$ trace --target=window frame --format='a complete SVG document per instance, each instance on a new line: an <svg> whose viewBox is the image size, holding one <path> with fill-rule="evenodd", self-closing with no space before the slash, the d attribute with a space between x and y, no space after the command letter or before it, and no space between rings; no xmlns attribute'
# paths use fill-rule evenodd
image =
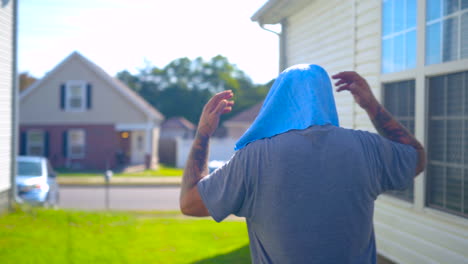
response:
<svg viewBox="0 0 468 264"><path fill-rule="evenodd" d="M427 10L426 12L424 22L424 30L427 34L429 26L440 23L439 57L437 62L432 63L428 63L428 46L427 36L425 37L424 42L425 49L424 60L424 65L426 66L445 63L467 59L468 58L462 58L462 37L461 33L462 21L462 16L468 13L468 8L462 9L461 3L459 0L459 10L447 15L444 14L444 0L440 0L440 8L441 16L438 18L430 20L427 19ZM454 60L450 60L444 61L444 21L448 20L456 17L457 21L457 49L456 51L457 55ZM429 0L423 0L426 1L426 7Z"/></svg>
<svg viewBox="0 0 468 264"><path fill-rule="evenodd" d="M395 117L397 121L401 123L401 121L409 122L413 121L413 129L412 133L414 134L416 119L416 98L415 94L416 90L416 82L415 78L409 78L407 79L397 80L389 82L381 83L381 99L382 105ZM392 113L389 109L387 109L386 98L385 94L387 89L396 89L392 88L385 87L386 85L403 83L405 82L409 82L413 81L413 94L414 92L413 99L414 99L413 104L414 107L413 112L413 117L411 118L407 116L401 120L399 114ZM390 191L382 193L393 198L396 198L402 201L413 204L415 199L414 196L415 191L414 190L415 186L413 178L412 184L406 189ZM411 194L406 193L411 187ZM404 126L409 130L411 131L410 127Z"/></svg>
<svg viewBox="0 0 468 264"><path fill-rule="evenodd" d="M426 113L424 117L425 126L424 130L425 136L425 146L427 154L427 165L425 173L425 178L424 191L425 195L424 200L424 209L433 210L447 215L465 218L468 218L468 211L465 212L464 197L464 178L465 174L464 170L468 170L468 168L464 163L463 155L460 165L452 162L444 161L436 161L434 165L443 166L444 174L444 188L446 184L447 172L448 168L460 167L462 171L461 174L461 181L460 185L462 190L460 194L461 204L460 203L461 212L443 206L437 205L430 201L431 197L430 187L431 183L431 179L429 174L431 159L429 152L430 148L429 144L430 140L430 123L431 119L430 104L430 79L437 77L444 77L444 88L445 100L447 99L447 94L446 87L448 80L447 76L454 74L461 73L465 75L464 82L468 82L468 67L465 66L465 69L452 70L435 74L426 74L425 76L425 87L424 87L426 95L424 103L425 103ZM444 102L444 115L445 119L440 119L446 122L450 120L457 120L448 115L445 101ZM447 154L447 145L446 138L447 124L445 124L444 137L444 159ZM463 114L466 110L462 108L462 115L466 118L468 124L468 114ZM467 91L462 92L464 100L467 97L466 93ZM467 142L463 142L463 135L464 131L462 131L462 144ZM446 196L444 193L444 203L446 203ZM462 147L461 152L464 153L463 146ZM461 84L463 90L464 83Z"/></svg>
<svg viewBox="0 0 468 264"><path fill-rule="evenodd" d="M27 136L26 143L26 155L31 156L45 156L45 132L42 130L36 129L32 129L34 130L28 130L26 133L26 138ZM40 133L41 135L41 141L40 143L34 142L30 139L32 133ZM31 147L40 147L41 149L41 153L40 155L32 154L30 150Z"/></svg>
<svg viewBox="0 0 468 264"><path fill-rule="evenodd" d="M65 110L69 112L82 112L86 111L87 105L87 85L86 81L78 80L71 80L66 82L65 89ZM81 106L79 107L72 107L70 101L72 99L76 97L72 96L71 90L72 86L80 86L81 90L81 95L80 93L81 101Z"/></svg>
<svg viewBox="0 0 468 264"><path fill-rule="evenodd" d="M396 82L411 79L415 79L415 136L424 146L427 150L428 142L428 120L429 116L428 99L428 78L435 76L455 73L464 71L468 71L468 58L461 58L458 60L441 63L425 65L426 47L425 41L427 32L426 23L426 12L427 0L418 0L417 21L417 25L418 29L417 34L416 67L398 72L384 72L380 69L375 72L377 79L376 88L378 87L380 91L376 95L381 102L383 97L383 86L385 83ZM381 195L382 200L395 204L401 207L411 208L417 211L439 216L443 218L447 221L466 221L466 217L455 213L427 206L427 170L425 170L414 180L414 200L412 204L389 195ZM379 61L376 66L381 67L383 58L382 55L382 36L383 32L382 24L383 20L379 18L378 35L379 33L378 46ZM380 13L382 15L383 1L380 1Z"/></svg>
<svg viewBox="0 0 468 264"><path fill-rule="evenodd" d="M73 159L81 159L85 158L86 154L86 131L83 129L69 129L67 132L67 157ZM82 139L83 143L79 145L74 145L71 139L73 133L82 133ZM81 146L82 148L82 152L78 154L74 154L71 149L76 146Z"/></svg>
<svg viewBox="0 0 468 264"><path fill-rule="evenodd" d="M415 55L415 60L412 64L408 64L408 53L407 55L408 47L407 38L410 32L414 31L415 37L415 45L414 49L416 50L418 45L418 15L417 10L418 4L418 0L414 0L416 9L415 11L416 17L415 25L401 30L397 32L388 33L385 37L383 27L384 23L384 13L385 11L384 6L386 1L391 1L393 5L396 1L402 1L400 0L381 0L380 39L380 59L381 57L380 66L380 74L389 74L398 72L402 72L414 69L417 67L417 58ZM401 47L404 55L403 58L404 64L401 69L395 69L395 64L392 65L392 69L388 71L384 71L384 41L391 40L392 61L395 62L395 39L400 35L403 39L403 46ZM406 2L410 0L404 0L405 9L403 13L406 16L408 12L407 11L408 4ZM392 6L392 19L396 18L395 17L395 7ZM393 29L395 20L391 20ZM405 22L407 22L407 17L405 17Z"/></svg>

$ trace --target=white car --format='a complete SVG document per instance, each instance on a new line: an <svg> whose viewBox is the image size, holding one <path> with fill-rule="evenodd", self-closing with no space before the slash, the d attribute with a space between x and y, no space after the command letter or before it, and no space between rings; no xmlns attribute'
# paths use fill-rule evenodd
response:
<svg viewBox="0 0 468 264"><path fill-rule="evenodd" d="M227 161L217 160L211 160L213 161L209 161L208 164L209 173L211 173L217 169L223 166L226 162Z"/></svg>
<svg viewBox="0 0 468 264"><path fill-rule="evenodd" d="M56 181L56 173L52 168L47 158L31 156L17 156L17 174L16 178L17 192L20 202L27 202L33 204L37 204L45 206L57 206L59 198L58 189L58 185Z"/></svg>

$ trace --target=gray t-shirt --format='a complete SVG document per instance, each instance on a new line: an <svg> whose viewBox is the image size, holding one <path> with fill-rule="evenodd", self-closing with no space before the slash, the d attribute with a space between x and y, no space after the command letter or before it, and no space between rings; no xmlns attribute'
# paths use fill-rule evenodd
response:
<svg viewBox="0 0 468 264"><path fill-rule="evenodd" d="M328 125L324 126L313 126L304 130L294 130L269 138L258 140L237 151L227 164L201 180L197 186L204 203L213 218L218 222L232 214L246 218L249 234L251 254L253 263L376 263L376 253L373 226L373 217L374 201L379 194L388 190L402 189L408 186L416 171L417 153L412 147L390 141L376 134Z"/></svg>

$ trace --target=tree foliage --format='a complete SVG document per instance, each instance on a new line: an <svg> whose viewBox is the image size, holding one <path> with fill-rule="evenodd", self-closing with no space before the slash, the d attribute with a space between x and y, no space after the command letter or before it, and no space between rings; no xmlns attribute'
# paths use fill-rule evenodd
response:
<svg viewBox="0 0 468 264"><path fill-rule="evenodd" d="M28 88L30 86L35 82L38 80L27 72L23 72L19 74L19 91L21 92Z"/></svg>
<svg viewBox="0 0 468 264"><path fill-rule="evenodd" d="M253 84L252 80L242 71L237 66L230 63L226 57L220 55L213 57L210 61L205 61L200 57L193 60L186 58L180 58L173 61L161 69L157 67L148 65L137 74L134 75L127 71L122 71L117 74L117 78L121 80L138 93L152 105L164 114L168 118L176 116L182 116L194 123L197 124L204 105L215 93L225 90L232 90L235 95L234 99L236 103L231 113L223 117L224 120L228 119L234 115L262 101L267 93L272 83L261 85Z"/></svg>

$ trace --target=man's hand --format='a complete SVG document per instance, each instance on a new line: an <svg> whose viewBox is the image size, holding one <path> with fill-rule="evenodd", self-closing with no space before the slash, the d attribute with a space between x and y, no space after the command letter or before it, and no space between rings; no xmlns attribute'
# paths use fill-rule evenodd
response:
<svg viewBox="0 0 468 264"><path fill-rule="evenodd" d="M232 90L227 90L229 91L224 91L217 94L210 99L208 103L204 106L202 114L199 121L198 130L198 135L205 137L210 137L214 133L218 126L221 115L232 111L232 106L234 105L234 101L230 100L233 96Z"/></svg>
<svg viewBox="0 0 468 264"><path fill-rule="evenodd" d="M181 185L180 202L180 207L182 212L187 215L196 216L208 216L209 214L207 209L204 204L196 187L197 183L204 177L208 175L208 168L207 164L209 145L209 138L214 133L218 126L221 115L230 112L235 101L230 100L233 96L232 90L221 92L212 97L205 106L201 115L198 128L184 172Z"/></svg>
<svg viewBox="0 0 468 264"><path fill-rule="evenodd" d="M366 80L357 73L353 71L345 71L332 76L333 79L339 79L334 85L338 87L336 92L340 92L346 90L350 91L353 96L355 100L361 107L369 112L375 113L378 102L374 96Z"/></svg>
<svg viewBox="0 0 468 264"><path fill-rule="evenodd" d="M374 96L366 80L357 73L352 71L345 72L341 72L331 77L339 80L334 84L338 86L337 91L339 92L345 90L350 91L354 97L356 102L367 112L374 126L379 133L381 135L390 140L403 144L409 145L415 148L418 153L418 161L415 176L424 170L426 163L424 146L402 125L380 104Z"/></svg>

